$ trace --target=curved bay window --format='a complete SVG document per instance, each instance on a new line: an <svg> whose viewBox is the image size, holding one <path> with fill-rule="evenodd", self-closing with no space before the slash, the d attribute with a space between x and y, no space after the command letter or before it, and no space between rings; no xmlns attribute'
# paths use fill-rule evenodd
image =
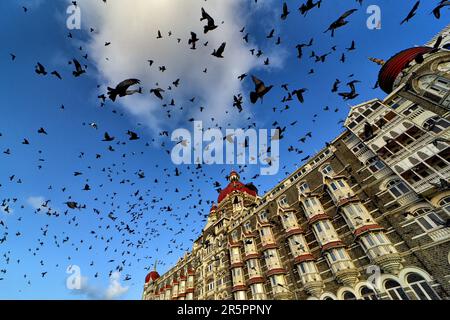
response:
<svg viewBox="0 0 450 320"><path fill-rule="evenodd" d="M241 268L233 268L231 271L232 277L232 281L234 286L238 285L242 285L244 284L243 269Z"/></svg>
<svg viewBox="0 0 450 320"><path fill-rule="evenodd" d="M265 250L264 256L267 268L269 270L275 269L282 268L282 267L277 249L270 249L266 251Z"/></svg>
<svg viewBox="0 0 450 320"><path fill-rule="evenodd" d="M387 280L384 285L384 287L386 291L392 300L410 300L406 293L399 283L393 280Z"/></svg>
<svg viewBox="0 0 450 320"><path fill-rule="evenodd" d="M241 262L240 248L238 247L233 247L231 248L230 249L230 256L231 264L232 264L236 263Z"/></svg>
<svg viewBox="0 0 450 320"><path fill-rule="evenodd" d="M253 300L266 300L267 298L265 291L265 289L264 284L260 283L257 283L250 286Z"/></svg>
<svg viewBox="0 0 450 320"><path fill-rule="evenodd" d="M290 237L289 237L288 241L293 257L296 257L309 252L306 242L303 236L298 234Z"/></svg>
<svg viewBox="0 0 450 320"><path fill-rule="evenodd" d="M246 291L238 291L234 293L234 299L237 300L247 300L247 295Z"/></svg>
<svg viewBox="0 0 450 320"><path fill-rule="evenodd" d="M244 238L244 246L245 254L247 255L257 253L256 245L254 239L250 238L246 238L245 240Z"/></svg>
<svg viewBox="0 0 450 320"><path fill-rule="evenodd" d="M327 261L330 267L334 273L347 269L351 269L355 267L354 266L352 262L350 257L347 252L344 248L335 248L337 249L332 249L328 251L327 251L326 255Z"/></svg>
<svg viewBox="0 0 450 320"><path fill-rule="evenodd" d="M363 204L356 202L357 203L352 203L345 205L342 209L344 213L344 217L350 227L354 230L361 226L368 224L373 224L375 223L373 219Z"/></svg>
<svg viewBox="0 0 450 320"><path fill-rule="evenodd" d="M261 243L263 246L269 244L271 244L275 242L274 237L272 231L270 227L262 227L259 231L260 235Z"/></svg>
<svg viewBox="0 0 450 320"><path fill-rule="evenodd" d="M425 279L421 276L415 273L412 273L407 276L407 282L412 289L419 300L440 300L440 298L431 287Z"/></svg>
<svg viewBox="0 0 450 320"><path fill-rule="evenodd" d="M314 261L307 261L301 263L297 265L297 269L303 284L304 285L309 282L312 281L321 281L321 277L320 276L316 265Z"/></svg>
<svg viewBox="0 0 450 320"><path fill-rule="evenodd" d="M337 234L333 226L332 226L330 221L326 220L320 220L322 221L315 222L313 225L313 231L315 234L317 239L321 245L323 245L329 242L334 241L338 241L339 239Z"/></svg>
<svg viewBox="0 0 450 320"><path fill-rule="evenodd" d="M301 200L302 205L308 219L312 217L317 214L323 214L324 210L320 202L317 197L309 197Z"/></svg>
<svg viewBox="0 0 450 320"><path fill-rule="evenodd" d="M340 178L338 179L332 180L327 183L328 187L329 188L327 188L334 202L337 203L342 200L354 196L354 193L347 183L344 178Z"/></svg>
<svg viewBox="0 0 450 320"><path fill-rule="evenodd" d="M247 261L246 266L247 264L248 274L249 278L257 277L261 276L261 271L258 259L251 259Z"/></svg>
<svg viewBox="0 0 450 320"><path fill-rule="evenodd" d="M298 223L294 213L292 212L281 213L281 218L283 226L286 231L293 229L298 228Z"/></svg>

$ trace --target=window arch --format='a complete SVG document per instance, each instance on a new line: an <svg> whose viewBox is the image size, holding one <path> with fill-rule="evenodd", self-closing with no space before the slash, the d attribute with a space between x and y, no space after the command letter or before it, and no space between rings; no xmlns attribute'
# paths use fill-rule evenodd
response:
<svg viewBox="0 0 450 320"><path fill-rule="evenodd" d="M361 288L360 293L361 297L365 300L379 300L377 294L373 290L366 286L365 286Z"/></svg>
<svg viewBox="0 0 450 320"><path fill-rule="evenodd" d="M343 300L357 300L356 296L351 292L350 291L346 291L342 294Z"/></svg>
<svg viewBox="0 0 450 320"><path fill-rule="evenodd" d="M401 286L397 281L389 279L385 282L384 287L392 300L410 300L407 295L403 288Z"/></svg>
<svg viewBox="0 0 450 320"><path fill-rule="evenodd" d="M411 273L407 275L406 280L408 284L412 289L419 300L440 300L440 298L435 292L424 278L420 275L416 273Z"/></svg>

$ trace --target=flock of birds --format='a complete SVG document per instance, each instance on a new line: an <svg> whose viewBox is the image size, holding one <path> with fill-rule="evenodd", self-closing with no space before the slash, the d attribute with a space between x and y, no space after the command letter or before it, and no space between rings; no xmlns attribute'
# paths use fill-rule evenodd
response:
<svg viewBox="0 0 450 320"><path fill-rule="evenodd" d="M67 186L49 185L48 190L66 199L62 204L46 198L35 210L35 214L44 214L50 218L62 220L76 230L80 228L80 212L87 213L96 226L81 240L65 231L59 231L52 228L52 220L39 227L40 235L28 249L30 255L37 257L45 246L54 246L65 252L70 249L91 252L101 249L110 267L107 273L110 277L114 271L125 272L124 281L129 281L134 278L126 271L136 264L148 271L151 260L169 255L179 256L189 250L194 238L180 242L180 237L188 234L197 235L208 214L212 201L203 199L203 189L212 186L217 192L221 191L222 183L207 175L203 165L191 165L181 168L155 164L151 171L161 173L159 178L150 178L145 169L130 171L127 167L127 161L138 155L142 156L156 151L148 151L155 145L169 157L168 142L159 140L169 139L169 131L159 131L159 136L139 145L140 153L126 150L129 145L144 140L135 131L129 130L121 137L116 137L96 122L86 122L81 125L99 132L103 128L98 142L105 145L105 150L92 155L85 151L78 153L80 167L85 166L84 170L75 169L72 175L86 198L75 198ZM0 182L0 194L5 197L0 200L0 285L22 260L15 258L14 249L7 247L11 237L23 237L22 231L11 230L7 220L16 219L18 225L25 217L19 213L27 210L25 201L13 195L4 196L8 192L10 184L22 185L27 179L12 171L7 180ZM101 107L117 103L126 96L149 94L161 104L167 118L171 118L172 107L178 105L169 94L183 84L183 78L175 79L167 88L158 84L145 90L140 79L128 78L108 88L97 96ZM251 81L252 90L248 94L248 99L244 99L245 93L238 93L231 97L232 108L238 116L244 109L247 100L252 104L263 103L266 96L275 94L275 85L257 75L242 73L234 81ZM191 31L190 36L185 42L189 50L197 50L200 45L208 47L208 42L199 43L201 37L214 32L220 32L220 24L208 12L206 8L199 10L199 22L203 25L203 36ZM291 89L289 84L280 84L281 93L280 100L284 107L272 108L273 113L289 110L291 103L304 104L308 87ZM295 46L295 56L300 62L305 59L305 51L309 50L309 57L318 65L326 63L337 50L337 45L333 46L329 52L317 53L314 48L315 38ZM357 84L361 82L351 74L348 80L336 79L330 86L330 91L345 101L358 98ZM83 78L89 70L89 55L85 52L80 59L73 58L68 63L74 78ZM360 9L346 10L323 31L333 38L339 30L347 25L352 15ZM62 82L65 76L61 70L53 70L38 61L35 66L35 74L41 77L53 76ZM324 0L307 0L298 7L299 15L306 17L314 10L319 10L324 4ZM37 136L23 138L21 145L28 146L36 142L40 137L52 134L44 126L36 129ZM15 151L5 132L0 132L0 143L9 145L0 154L5 157L12 157ZM98 162L107 156L116 158L113 164L103 166L98 172L92 172L96 166L88 161L93 158ZM224 41L219 47L211 49L211 55L219 61L227 56L227 45ZM357 49L357 44L353 39L339 56L339 62L346 63L349 54ZM280 21L285 21L294 15L290 4L285 1L280 9ZM248 53L258 58L265 57L262 65L270 65L270 60L261 49L255 48ZM450 1L440 1L432 13L439 20L443 8L450 7ZM275 39L275 46L282 43L282 36L276 36L277 31L273 28L264 37L269 41ZM40 277L44 278L48 275L46 256L40 256ZM408 23L416 14L421 4L417 2L400 24ZM271 124L279 129L278 139L283 139L288 131L287 126L275 121ZM38 150L38 170L45 170L46 156L44 150ZM179 198L179 204L167 203L164 194L174 192ZM115 191L117 186L128 186L132 192L124 194L116 191L102 192L109 187ZM94 186L88 178L94 175L103 177L105 182ZM296 155L305 153L300 147L291 145L286 150ZM307 132L298 139L298 143L304 143L313 137L313 132ZM249 43L250 34L244 26L240 31L243 41ZM157 241L161 236L172 236L166 247ZM65 263L60 262L55 266L64 268L73 262L69 255ZM11 62L21 61L18 53L10 53ZM29 273L22 275L29 287L33 284ZM320 108L321 112L336 112L340 109L327 107ZM158 29L155 36L162 41L167 35ZM175 182L181 175L186 177L184 186ZM239 167L240 174L245 174L249 168L245 165ZM93 253L90 267L95 268L96 258ZM257 128L252 119L248 117L249 127ZM95 270L95 278L105 274L101 270ZM150 68L157 62L150 58L147 62ZM194 97L185 102L193 106L196 101ZM288 124L293 129L299 122L294 120ZM143 281L139 277L134 284L140 287ZM165 72L168 66L159 66L159 72ZM156 253L152 257L144 254L152 250ZM271 161L269 147L267 152L267 163ZM225 176L228 170L224 168L219 174ZM307 161L311 156L302 156L301 161ZM313 117L313 123L320 116L317 112ZM15 214L7 219L2 214L11 214ZM307 74L314 74L315 70L311 68ZM249 177L254 181L260 174ZM28 7L22 7L25 13L29 12ZM69 31L68 38L73 39L73 34ZM355 0L360 6L364 0ZM183 39L177 38L178 43L184 43ZM104 42L107 47L115 44ZM107 9L107 0L102 0ZM92 27L90 33L97 31ZM120 196L126 199L123 203ZM201 112L206 108L200 107Z"/></svg>

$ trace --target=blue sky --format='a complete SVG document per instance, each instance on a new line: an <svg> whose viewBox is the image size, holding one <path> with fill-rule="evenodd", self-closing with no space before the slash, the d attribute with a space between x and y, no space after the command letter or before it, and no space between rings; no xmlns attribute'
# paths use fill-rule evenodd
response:
<svg viewBox="0 0 450 320"><path fill-rule="evenodd" d="M342 131L338 121L345 118L350 106L385 94L378 89L372 90L380 67L368 61L368 57L388 58L403 49L425 43L444 27L449 17L445 9L439 21L429 14L438 1L422 1L417 14L408 24L399 25L416 1L363 1L362 7L354 0L338 1L324 0L320 9L314 9L303 18L297 9L303 1L287 1L291 12L286 21L280 21L282 1L269 0L225 2L192 0L195 24L187 24L190 20L179 21L175 18L183 13L176 0L164 1L160 12L149 11L147 18L143 13L132 23L121 25L119 18L124 14L115 0L105 6L102 1L78 0L84 20L82 30L68 30L65 25L67 1L0 1L0 11L5 13L0 22L0 87L1 93L0 112L0 222L0 239L6 235L6 241L0 244L0 271L0 299L83 299L108 297L105 292L116 288L109 275L121 266L119 289L114 299L140 299L145 276L156 259L161 260L158 270L161 274L177 261L199 235L204 225L204 216L218 195L213 185L215 180L226 186L225 175L238 166L204 165L200 171L192 165L178 166L181 176L175 176L175 168L168 154L174 143L158 134L163 130L171 131L180 127L192 129L191 117L205 120L206 126L217 124L224 128L245 127L255 121L257 129L271 129L274 121L288 128L281 142L280 171L276 176L261 176L253 181L261 195L301 164L300 159L317 151ZM143 73L145 94L126 98L100 108L98 95L105 92L105 86L136 74ZM177 103L169 120L166 109L147 92L161 78L161 84L181 78L180 88L176 93ZM251 105L247 97L253 85L249 76L240 84L233 72L253 74L276 87L266 96L263 104ZM337 77L342 81L339 92L347 90L345 83L353 79L359 79L357 99L347 102L329 90ZM87 284L82 293L66 289L67 269L69 265L78 265ZM203 43L209 40L207 59L194 57L186 42L191 30L196 30ZM280 113L286 104L280 103L285 93L279 86L289 83L289 89L308 88L304 105L295 100L288 103L291 108ZM338 30L335 37L323 33L331 22L351 7L359 10L348 19L350 24ZM205 6L220 27L206 36L201 33L200 6ZM382 25L381 30L368 30L366 8L373 4L381 7ZM212 60L208 53L223 39L229 40L223 61ZM157 61L147 76L147 61L128 61L125 56L136 57L143 48ZM88 66L87 73L77 79L71 75L73 67L67 62L75 57ZM49 74L45 77L35 74L34 67L39 60L51 72L58 69L64 80L59 80ZM243 93L245 111L241 114L231 107L233 94ZM305 49L302 62L296 58L295 44L307 42L314 37L314 46ZM337 49L321 64L308 57L312 49L319 55L329 52L335 44ZM246 167L240 176L247 182L260 171L258 165ZM167 32L173 23L174 37L183 39L175 53ZM249 48L261 48L265 53L262 58L247 57ZM357 50L346 53L347 60L344 64L338 60L354 39ZM65 205L70 200L86 206L85 210L71 210ZM156 22L164 23L164 39L155 43L156 31L161 28ZM134 32L143 29L155 32L142 35L150 41L135 45L142 38ZM139 133L140 140L129 142L125 133L129 130ZM111 143L101 142L105 130L117 139ZM128 0L129 11L138 10L141 1ZM35 209L49 199L50 215L45 207L36 214ZM309 131L313 136L304 143L297 141ZM112 49L103 47L103 39L112 39ZM168 72L163 75L156 68L167 63ZM287 151L290 145L303 151L300 155ZM205 66L211 70L206 81L201 76ZM267 53L272 63L269 67L262 65ZM265 38L274 27L276 31L274 40ZM248 31L251 44L244 44L242 38ZM205 108L207 116L197 113L200 106ZM99 125L98 131L88 125L93 121ZM278 47L274 43L279 35L283 41ZM49 135L36 133L43 126ZM83 191L84 184L90 184L92 191ZM145 178L140 179L136 173L145 171ZM117 60L105 61L105 53ZM151 5L158 5L161 0L151 0ZM132 234L125 230L126 224L133 230ZM24 137L30 141L29 145L22 144ZM177 66L176 73L170 69L172 64ZM15 53L16 59L12 61L9 53ZM198 97L194 103L188 101L193 96ZM107 218L111 212L117 220ZM97 32L88 32L92 25ZM315 74L307 75L313 67ZM244 34L238 31L245 25ZM127 36L127 28L134 28ZM322 111L328 105L331 111Z"/></svg>

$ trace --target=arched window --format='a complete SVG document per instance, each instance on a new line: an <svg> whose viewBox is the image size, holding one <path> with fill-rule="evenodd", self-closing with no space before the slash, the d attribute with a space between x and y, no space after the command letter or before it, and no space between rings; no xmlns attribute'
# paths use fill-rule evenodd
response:
<svg viewBox="0 0 450 320"><path fill-rule="evenodd" d="M361 292L360 290L361 295L364 300L378 300L377 294L371 289L365 286L363 288L362 286Z"/></svg>
<svg viewBox="0 0 450 320"><path fill-rule="evenodd" d="M447 196L445 197L439 201L438 205L449 215L450 215L450 196Z"/></svg>
<svg viewBox="0 0 450 320"><path fill-rule="evenodd" d="M392 195L396 198L398 198L402 196L410 191L408 187L406 186L404 182L398 179L394 179L396 180L392 180L388 183L387 183L386 187Z"/></svg>
<svg viewBox="0 0 450 320"><path fill-rule="evenodd" d="M393 280L389 280L385 282L384 286L387 292L392 300L410 300L407 295L406 293L399 283Z"/></svg>
<svg viewBox="0 0 450 320"><path fill-rule="evenodd" d="M322 301L323 300L335 300L330 296L327 296L323 297Z"/></svg>
<svg viewBox="0 0 450 320"><path fill-rule="evenodd" d="M343 295L343 299L346 300L357 300L356 296L352 293L348 291L345 291Z"/></svg>
<svg viewBox="0 0 450 320"><path fill-rule="evenodd" d="M440 300L439 296L437 295L425 279L421 276L415 273L412 273L407 275L407 282L413 290L419 300Z"/></svg>

